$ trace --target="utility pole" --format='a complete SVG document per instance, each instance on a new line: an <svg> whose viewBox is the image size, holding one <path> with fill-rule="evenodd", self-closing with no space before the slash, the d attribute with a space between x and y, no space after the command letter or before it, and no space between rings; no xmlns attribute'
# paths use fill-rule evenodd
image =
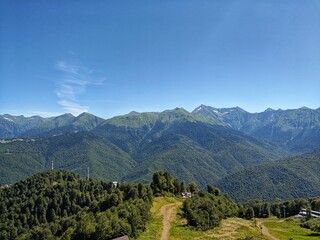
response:
<svg viewBox="0 0 320 240"><path fill-rule="evenodd" d="M89 181L89 175L90 177L89 172L89 167L87 167L87 178Z"/></svg>

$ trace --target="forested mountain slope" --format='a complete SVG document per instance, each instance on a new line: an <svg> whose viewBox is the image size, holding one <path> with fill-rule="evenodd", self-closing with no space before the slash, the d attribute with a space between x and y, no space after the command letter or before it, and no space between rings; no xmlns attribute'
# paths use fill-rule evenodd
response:
<svg viewBox="0 0 320 240"><path fill-rule="evenodd" d="M54 169L62 169L71 170L79 174L83 177L87 175L87 168L90 167L90 172L92 177L100 179L115 180L120 180L132 169L135 163L128 154L110 142L88 132L81 132L77 133L68 133L56 136L30 139L14 139L3 141L0 145L0 183L12 183L38 172L47 169L51 169L52 160L54 163Z"/></svg>
<svg viewBox="0 0 320 240"><path fill-rule="evenodd" d="M5 140L0 143L0 159L1 183L11 183L30 175L40 170L51 168L51 161L54 161L54 168L72 170L84 176L90 166L90 173L94 178L150 182L153 171L163 169L187 182L195 181L203 186L228 174L248 166L255 165L277 159L285 154L280 148L274 145L248 136L240 132L236 131L213 120L194 115L183 109L175 109L157 113L138 113L134 112L127 115L116 117L103 122L89 132L88 131L55 134L45 137ZM58 132L62 128L56 128Z"/></svg>
<svg viewBox="0 0 320 240"><path fill-rule="evenodd" d="M300 154L320 150L320 108L314 110L304 107L297 109L282 110L280 109L276 110L270 109L260 113L250 113L238 107L234 108L218 108L202 105L195 109L192 113L201 116L210 118L230 126L235 129L252 136L276 143L293 154Z"/></svg>
<svg viewBox="0 0 320 240"><path fill-rule="evenodd" d="M244 169L229 175L219 180L216 184L220 189L226 192L234 199L238 201L242 201L252 199L260 199L273 200L277 198L283 199L304 198L308 198L320 196L320 154L315 154L311 155L308 155L292 157L281 160Z"/></svg>
<svg viewBox="0 0 320 240"><path fill-rule="evenodd" d="M125 179L132 181L150 181L152 173L158 169L162 169L174 175L187 182L195 181L204 186L209 181L213 181L231 172L235 171L244 167L274 160L285 154L282 150L274 145L249 137L244 134L227 127L216 121L197 116L190 113L183 109L176 109L169 111L165 111L161 113L133 113L108 120L91 131L110 141L129 154L137 162L137 166L133 170Z"/></svg>
<svg viewBox="0 0 320 240"><path fill-rule="evenodd" d="M42 124L45 120L44 118L37 116L30 117L18 116L14 116L7 114L3 114L5 115L0 115L0 139L15 138L19 136L23 133L29 130Z"/></svg>

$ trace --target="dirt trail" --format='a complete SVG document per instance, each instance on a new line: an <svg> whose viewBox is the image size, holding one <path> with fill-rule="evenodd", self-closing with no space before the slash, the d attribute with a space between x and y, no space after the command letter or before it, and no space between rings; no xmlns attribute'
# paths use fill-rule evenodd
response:
<svg viewBox="0 0 320 240"><path fill-rule="evenodd" d="M177 209L182 203L180 202L175 202L177 203L169 204L162 206L160 210L160 214L163 215L163 229L161 235L161 240L168 240L169 238L171 223L175 218L176 217Z"/></svg>
<svg viewBox="0 0 320 240"><path fill-rule="evenodd" d="M261 221L258 220L258 225L260 228L262 232L262 234L274 240L279 240L279 239L275 237L271 234L270 233L268 230L268 228L264 225L263 225Z"/></svg>

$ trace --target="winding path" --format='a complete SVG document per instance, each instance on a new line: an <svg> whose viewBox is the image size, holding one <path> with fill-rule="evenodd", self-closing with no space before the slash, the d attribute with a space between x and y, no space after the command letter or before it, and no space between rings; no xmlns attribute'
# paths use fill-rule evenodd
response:
<svg viewBox="0 0 320 240"><path fill-rule="evenodd" d="M163 229L161 235L161 240L168 240L170 235L170 231L171 223L175 218L176 217L177 209L182 203L180 202L175 202L177 203L167 204L161 207L160 212L161 215L163 215Z"/></svg>
<svg viewBox="0 0 320 240"><path fill-rule="evenodd" d="M267 236L272 239L275 240L279 240L279 239L275 237L269 232L267 227L265 225L264 226L262 222L258 220L258 225L260 228L263 235Z"/></svg>

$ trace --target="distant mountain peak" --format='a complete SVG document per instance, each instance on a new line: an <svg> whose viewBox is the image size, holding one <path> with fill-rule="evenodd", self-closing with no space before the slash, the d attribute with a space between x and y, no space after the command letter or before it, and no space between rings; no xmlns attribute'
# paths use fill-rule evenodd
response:
<svg viewBox="0 0 320 240"><path fill-rule="evenodd" d="M136 111L132 111L127 115L133 115L140 114L140 113Z"/></svg>
<svg viewBox="0 0 320 240"><path fill-rule="evenodd" d="M74 115L70 113L66 113L62 115L60 116L63 116L74 117Z"/></svg>
<svg viewBox="0 0 320 240"><path fill-rule="evenodd" d="M271 108L267 108L264 112L271 112L275 111L275 110Z"/></svg>
<svg viewBox="0 0 320 240"><path fill-rule="evenodd" d="M79 115L76 117L87 116L93 116L93 115L87 112L84 112Z"/></svg>
<svg viewBox="0 0 320 240"><path fill-rule="evenodd" d="M189 113L187 110L181 107L177 107L172 110L170 111L181 111Z"/></svg>
<svg viewBox="0 0 320 240"><path fill-rule="evenodd" d="M229 108L235 110L242 112L247 112L247 111L238 106L237 106L233 108Z"/></svg>
<svg viewBox="0 0 320 240"><path fill-rule="evenodd" d="M164 110L166 111L161 112L161 114L172 113L180 113L185 115L189 115L191 113L186 110L187 109L177 107L173 109Z"/></svg>
<svg viewBox="0 0 320 240"><path fill-rule="evenodd" d="M194 112L198 112L201 111L202 107L203 109L203 105L202 105L198 106L198 107L194 109Z"/></svg>
<svg viewBox="0 0 320 240"><path fill-rule="evenodd" d="M195 108L193 112L198 112L204 109L208 108L209 107L203 104L201 104L201 105L196 108Z"/></svg>
<svg viewBox="0 0 320 240"><path fill-rule="evenodd" d="M70 113L67 113L63 114L52 118L54 119L69 118L75 118L75 116L74 116Z"/></svg>
<svg viewBox="0 0 320 240"><path fill-rule="evenodd" d="M82 113L76 117L76 119L89 118L97 118L102 119L92 114L87 112L84 112Z"/></svg>

